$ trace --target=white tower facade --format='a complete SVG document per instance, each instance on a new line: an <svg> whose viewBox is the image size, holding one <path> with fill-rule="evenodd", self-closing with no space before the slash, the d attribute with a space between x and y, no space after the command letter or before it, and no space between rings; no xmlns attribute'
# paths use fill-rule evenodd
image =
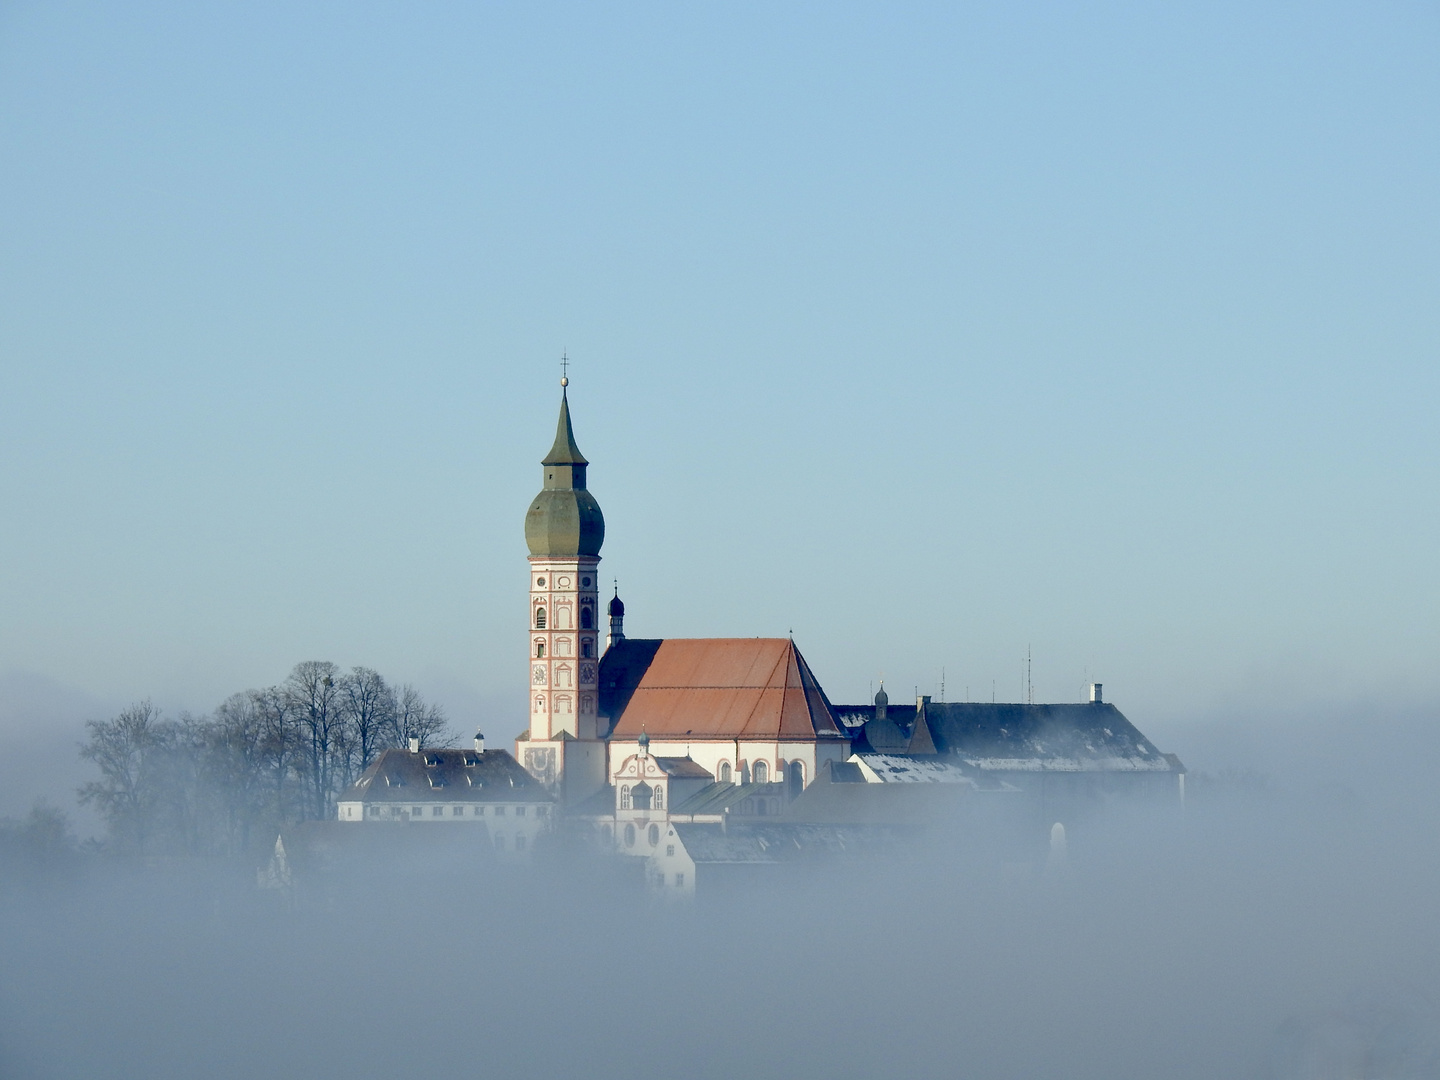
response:
<svg viewBox="0 0 1440 1080"><path fill-rule="evenodd" d="M532 740L550 740L564 732L577 739L596 739L599 647L597 569L599 557L552 558L530 557L531 580L530 607L530 669L531 699L530 734Z"/></svg>
<svg viewBox="0 0 1440 1080"><path fill-rule="evenodd" d="M516 756L526 769L568 803L582 799L601 787L605 779L605 745L597 738L599 640L601 635L597 570L605 525L598 503L586 488L588 463L575 444L568 403L568 379L562 379L562 400L555 442L543 461L543 486L527 512L525 527L530 577L526 672L529 695L529 728L516 742Z"/></svg>

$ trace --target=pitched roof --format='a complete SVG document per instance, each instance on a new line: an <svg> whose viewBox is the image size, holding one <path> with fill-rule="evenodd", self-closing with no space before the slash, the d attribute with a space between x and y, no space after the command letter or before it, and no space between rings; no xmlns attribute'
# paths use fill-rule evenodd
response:
<svg viewBox="0 0 1440 1080"><path fill-rule="evenodd" d="M1178 771L1175 766L1114 705L1107 703L1041 704L931 703L925 707L925 724L937 753L956 757L980 769L992 771Z"/></svg>
<svg viewBox="0 0 1440 1080"><path fill-rule="evenodd" d="M804 739L843 737L830 704L799 651L790 639L667 639L659 641L624 641L606 652L601 671L602 710L615 719L611 737L637 737L643 732L653 738Z"/></svg>
<svg viewBox="0 0 1440 1080"><path fill-rule="evenodd" d="M657 765L667 776L673 779L697 779L714 780L713 776L709 771L689 757L657 757L653 759Z"/></svg>
<svg viewBox="0 0 1440 1080"><path fill-rule="evenodd" d="M718 781L707 785L678 805L672 806L670 812L671 816L702 815L712 815L728 813L740 806L746 798L764 797L769 798L785 798L786 788L784 783L740 784Z"/></svg>
<svg viewBox="0 0 1440 1080"><path fill-rule="evenodd" d="M414 753L404 749L388 749L338 798L340 802L352 801L394 803L436 802L552 802L553 798L508 752L501 750L424 749Z"/></svg>

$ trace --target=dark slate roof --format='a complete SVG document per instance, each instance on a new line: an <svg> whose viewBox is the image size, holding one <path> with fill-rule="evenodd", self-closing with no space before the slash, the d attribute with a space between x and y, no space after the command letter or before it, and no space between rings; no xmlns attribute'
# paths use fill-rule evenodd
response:
<svg viewBox="0 0 1440 1080"><path fill-rule="evenodd" d="M837 705L832 707L841 723L853 737L858 733L858 729L876 717L877 710L874 705ZM887 707L886 718L891 722L903 733L908 734L915 721L917 709L915 705L896 705L892 704Z"/></svg>
<svg viewBox="0 0 1440 1080"><path fill-rule="evenodd" d="M808 857L862 854L889 849L901 833L895 829L879 826L798 823L734 824L728 825L679 823L671 825L690 857L696 864L769 864L787 862Z"/></svg>
<svg viewBox="0 0 1440 1080"><path fill-rule="evenodd" d="M662 639L626 638L608 647L600 661L599 715L615 720L622 713L662 644Z"/></svg>
<svg viewBox="0 0 1440 1080"><path fill-rule="evenodd" d="M822 773L828 772L830 782L837 783L866 783L865 778L858 765L852 761L836 762L826 761L822 767Z"/></svg>
<svg viewBox="0 0 1440 1080"><path fill-rule="evenodd" d="M859 752L872 752L889 754L906 752L909 746L909 738L888 715L885 719L871 718L859 730L854 739L854 751Z"/></svg>
<svg viewBox="0 0 1440 1080"><path fill-rule="evenodd" d="M435 802L554 802L553 798L508 752L501 750L426 749L413 753L405 749L386 750L340 797L339 801L398 803Z"/></svg>
<svg viewBox="0 0 1440 1080"><path fill-rule="evenodd" d="M677 806L672 806L669 813L673 815L718 814L736 812L746 798L764 797L771 798L785 798L786 786L783 782L756 784L737 784L720 781L707 785Z"/></svg>
<svg viewBox="0 0 1440 1080"><path fill-rule="evenodd" d="M663 757L655 756L654 761L671 779L699 779L714 780L713 776L710 772L688 757Z"/></svg>
<svg viewBox="0 0 1440 1080"><path fill-rule="evenodd" d="M924 710L924 726L938 755L951 755L977 768L992 771L1174 771L1174 765L1111 703L1086 703L1038 705L983 703L931 703Z"/></svg>

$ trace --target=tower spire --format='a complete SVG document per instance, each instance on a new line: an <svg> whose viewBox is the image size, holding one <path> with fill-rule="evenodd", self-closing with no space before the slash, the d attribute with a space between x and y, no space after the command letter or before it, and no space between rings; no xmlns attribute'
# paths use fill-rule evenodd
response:
<svg viewBox="0 0 1440 1080"><path fill-rule="evenodd" d="M562 377L562 398L555 440L550 451L542 461L542 465L587 465L588 461L584 458L575 441L568 403L568 377Z"/></svg>

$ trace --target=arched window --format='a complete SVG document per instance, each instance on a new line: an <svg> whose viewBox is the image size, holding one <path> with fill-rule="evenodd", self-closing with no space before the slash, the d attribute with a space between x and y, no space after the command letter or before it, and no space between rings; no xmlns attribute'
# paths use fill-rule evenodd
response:
<svg viewBox="0 0 1440 1080"><path fill-rule="evenodd" d="M659 841L659 830L657 825L652 824L649 828L648 833L648 839L650 846L654 847L658 845Z"/></svg>
<svg viewBox="0 0 1440 1080"><path fill-rule="evenodd" d="M547 625L547 618L546 609L542 606L537 606L535 610L535 627L538 629L545 629Z"/></svg>
<svg viewBox="0 0 1440 1080"><path fill-rule="evenodd" d="M593 629L593 611L588 605L581 608L580 617L580 628L586 630Z"/></svg>
<svg viewBox="0 0 1440 1080"><path fill-rule="evenodd" d="M625 844L627 848L634 846L636 838L636 831L633 824L627 824L625 828Z"/></svg>
<svg viewBox="0 0 1440 1080"><path fill-rule="evenodd" d="M639 810L651 810L654 789L642 781L630 791L633 808Z"/></svg>
<svg viewBox="0 0 1440 1080"><path fill-rule="evenodd" d="M654 789L653 800L652 804L654 809L659 810L664 809L664 787L657 785Z"/></svg>
<svg viewBox="0 0 1440 1080"><path fill-rule="evenodd" d="M804 764L799 761L791 761L788 766L789 795L792 799L797 796L803 791L805 783L804 774L805 776Z"/></svg>
<svg viewBox="0 0 1440 1080"><path fill-rule="evenodd" d="M545 645L543 641L537 641L535 644L535 656L537 659L545 657Z"/></svg>
<svg viewBox="0 0 1440 1080"><path fill-rule="evenodd" d="M631 788L627 785L622 785L620 793L620 809L631 809Z"/></svg>
<svg viewBox="0 0 1440 1080"><path fill-rule="evenodd" d="M768 783L768 769L767 764L763 761L756 761L752 767L752 772L753 782L757 784Z"/></svg>
<svg viewBox="0 0 1440 1080"><path fill-rule="evenodd" d="M722 762L719 767L718 774L718 779L720 782L727 783L731 782L732 772L729 762Z"/></svg>
<svg viewBox="0 0 1440 1080"><path fill-rule="evenodd" d="M582 639L581 646L581 654L582 658L591 658L593 654L593 643L591 639Z"/></svg>
<svg viewBox="0 0 1440 1080"><path fill-rule="evenodd" d="M543 712L545 708L545 700L543 696L538 696L535 698L534 707L536 712Z"/></svg>

